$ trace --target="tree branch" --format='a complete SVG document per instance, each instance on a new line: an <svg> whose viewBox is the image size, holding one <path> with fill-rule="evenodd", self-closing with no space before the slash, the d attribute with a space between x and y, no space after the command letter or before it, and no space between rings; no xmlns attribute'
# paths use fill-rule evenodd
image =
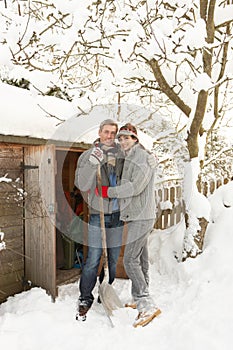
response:
<svg viewBox="0 0 233 350"><path fill-rule="evenodd" d="M188 118L191 112L191 108L187 105L184 102L174 91L169 85L163 75L159 66L158 61L153 58L149 61L147 61L152 70L156 80L161 90Z"/></svg>

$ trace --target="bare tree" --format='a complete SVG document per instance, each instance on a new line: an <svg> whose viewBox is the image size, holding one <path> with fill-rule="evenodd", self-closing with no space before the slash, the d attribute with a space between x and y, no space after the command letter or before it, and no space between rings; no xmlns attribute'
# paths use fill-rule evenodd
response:
<svg viewBox="0 0 233 350"><path fill-rule="evenodd" d="M100 30L101 53L107 56L112 52L111 47L118 48L118 55L123 64L131 65L132 76L125 78L124 87L128 94L138 94L142 102L149 97L151 106L155 101L156 91L164 94L189 120L189 125L186 142L189 153L190 160L198 158L203 166L203 160L200 156L199 141L201 137L209 137L210 131L218 122L229 100L232 74L229 74L231 61L230 53L232 48L232 18L227 16L228 9L233 9L230 0L223 1L209 0L194 1L186 5L182 2L150 1L128 1L115 2L109 1L101 1L96 4L96 12L99 12L99 17L95 27ZM207 223L206 218L199 218L199 222L194 224L195 230L191 229L192 214L187 209L186 216L186 222L187 228L186 239L189 243L184 245L184 257L195 256L201 252ZM115 24L115 31L110 34L106 29L106 20ZM124 46L134 39L130 54L125 53ZM213 119L208 130L204 124L207 118ZM129 24L134 25L136 33L131 33ZM114 78L118 74L112 70ZM119 17L123 23L119 26ZM198 80L204 85L197 84ZM149 73L154 73L148 78Z"/></svg>
<svg viewBox="0 0 233 350"><path fill-rule="evenodd" d="M199 153L199 138L206 131L210 133L210 130L205 130L203 126L203 122L206 115L206 110L208 106L208 99L211 99L214 120L210 129L212 129L220 117L223 106L220 105L221 96L226 88L230 78L225 74L229 50L230 50L229 39L231 37L232 21L227 21L218 25L215 24L216 12L218 4L216 1L200 0L198 9L200 17L205 24L206 32L206 43L201 49L202 65L195 69L195 73L203 72L214 82L212 87L208 90L202 89L197 93L195 99L197 105L192 108L184 102L184 101L170 84L168 84L162 71L162 68L164 63L160 64L162 58L156 59L152 58L148 63L153 71L155 78L158 83L160 88L186 116L190 117L192 111L193 116L188 133L187 142L188 151L191 159L198 157ZM205 218L199 218L199 224L200 228L194 237L193 244L184 246L184 256L194 256L202 250L205 231L207 226L207 222ZM194 49L187 51L187 58L197 55L199 50ZM191 11L188 11L183 18L192 25ZM189 213L186 213L186 224L188 229L190 225L190 220ZM223 7L227 6L229 2L222 3ZM192 249L195 244L199 249ZM174 11L168 4L169 10ZM187 60L187 61L191 68L191 62Z"/></svg>
<svg viewBox="0 0 233 350"><path fill-rule="evenodd" d="M99 97L104 101L112 101L113 95L125 103L139 103L155 112L159 108L159 113L168 113L174 110L185 118L187 130L186 142L190 160L198 159L202 169L207 162L206 157L201 157L200 138L206 138L207 142L213 130L220 125L232 97L232 59L230 54L232 50L232 17L227 15L232 11L232 0L195 0L187 2L182 1L148 0L100 0L95 2L87 0L84 5L75 4L80 14L78 22L75 13L60 10L56 2L30 1L23 2L18 15L26 19L23 23L16 44L11 50L13 63L24 67L30 71L46 72L56 77L54 85L59 81L77 100L78 106L84 99L94 105ZM198 218L199 222L195 224L195 229L191 230L191 214L187 208L186 217L187 230L186 239L190 244L184 244L184 258L197 255L201 251L207 222L205 218ZM40 23L40 31L36 30L36 23ZM158 115L152 112L153 119ZM6 25L11 22L7 17ZM64 40L60 43L61 35Z"/></svg>

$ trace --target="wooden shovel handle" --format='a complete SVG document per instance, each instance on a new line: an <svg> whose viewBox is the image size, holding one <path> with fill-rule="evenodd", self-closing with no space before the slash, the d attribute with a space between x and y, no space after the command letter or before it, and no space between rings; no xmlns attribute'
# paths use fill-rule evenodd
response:
<svg viewBox="0 0 233 350"><path fill-rule="evenodd" d="M100 216L101 234L102 241L103 255L103 265L105 269L107 266L107 256L106 237L105 221L104 216L104 209L102 193L102 185L101 170L100 163L97 168L97 184L99 195L99 206Z"/></svg>

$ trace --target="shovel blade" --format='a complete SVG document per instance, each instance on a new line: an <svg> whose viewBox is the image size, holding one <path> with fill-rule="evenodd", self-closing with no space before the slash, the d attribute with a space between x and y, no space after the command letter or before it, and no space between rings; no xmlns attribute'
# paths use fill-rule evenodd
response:
<svg viewBox="0 0 233 350"><path fill-rule="evenodd" d="M99 296L105 310L108 314L108 315L112 315L112 311L117 309L119 308L123 308L123 305L115 290L112 285L104 281L100 284L99 289Z"/></svg>

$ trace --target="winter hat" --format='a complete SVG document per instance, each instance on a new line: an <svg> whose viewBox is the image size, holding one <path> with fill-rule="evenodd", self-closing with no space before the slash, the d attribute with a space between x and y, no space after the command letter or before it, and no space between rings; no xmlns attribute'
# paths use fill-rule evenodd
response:
<svg viewBox="0 0 233 350"><path fill-rule="evenodd" d="M128 123L126 124L120 128L119 132L118 132L117 136L118 140L120 136L131 136L137 139L138 143L139 142L139 138L138 137L136 128L132 125L132 124Z"/></svg>

